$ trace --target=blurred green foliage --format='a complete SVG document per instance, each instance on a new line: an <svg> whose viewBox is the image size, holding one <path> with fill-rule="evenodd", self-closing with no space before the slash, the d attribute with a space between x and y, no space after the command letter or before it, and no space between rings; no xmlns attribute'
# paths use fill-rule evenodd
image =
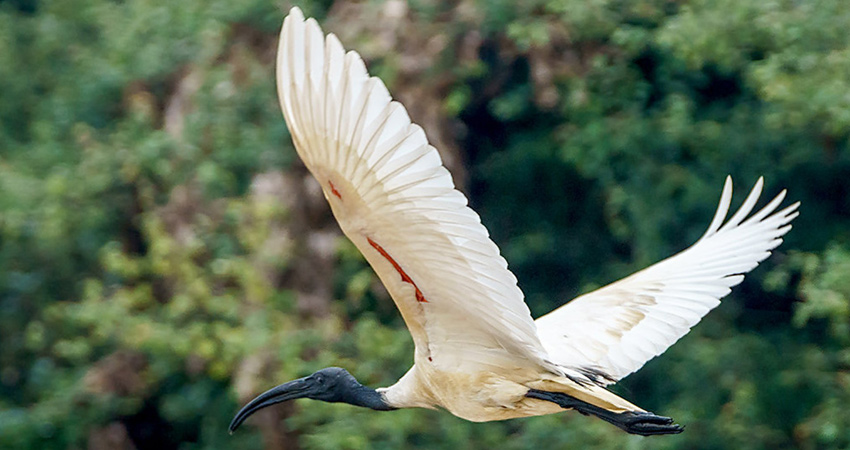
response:
<svg viewBox="0 0 850 450"><path fill-rule="evenodd" d="M803 209L782 247L679 344L622 383L619 391L638 404L688 425L683 435L647 439L623 434L604 423L571 413L502 423L470 424L441 411L416 410L382 413L317 402L297 403L261 425L227 436L227 423L243 401L266 388L326 366L343 366L369 386L391 385L411 363L412 345L400 319L353 245L335 239L332 300L323 314L302 308L292 276L310 255L297 222L326 223L328 211L311 214L285 196L260 196L257 186L271 174L304 177L278 108L273 84L274 36L289 5L269 0L5 0L0 7L0 448L40 449L113 448L296 448L315 449L415 448L850 449L850 274L850 10L844 0L666 0L410 1L398 29L424 42L444 38L433 67L408 69L422 47L398 45L374 63L375 72L387 75L391 90L405 90L405 83L435 87L437 94L419 99L447 115L470 177L465 190L517 274L535 315L682 249L698 238L710 219L726 173L733 176L740 192L764 174L769 194L785 186ZM375 38L375 16L397 4L318 1L300 4L306 15L329 21L341 36L347 29L367 46Z"/></svg>

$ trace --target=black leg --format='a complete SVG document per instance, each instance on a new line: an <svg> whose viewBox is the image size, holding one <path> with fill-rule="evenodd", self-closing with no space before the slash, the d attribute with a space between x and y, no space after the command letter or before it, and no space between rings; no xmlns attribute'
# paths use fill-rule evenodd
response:
<svg viewBox="0 0 850 450"><path fill-rule="evenodd" d="M674 424L671 418L656 415L649 412L633 412L615 413L580 400L567 394L537 390L533 389L526 393L526 397L553 402L566 409L573 409L585 415L593 415L614 425L629 433L644 436L666 434L679 434L685 429L678 424Z"/></svg>

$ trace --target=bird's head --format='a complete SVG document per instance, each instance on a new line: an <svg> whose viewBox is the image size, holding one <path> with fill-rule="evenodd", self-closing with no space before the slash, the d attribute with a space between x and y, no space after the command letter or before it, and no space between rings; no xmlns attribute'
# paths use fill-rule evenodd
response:
<svg viewBox="0 0 850 450"><path fill-rule="evenodd" d="M263 393L248 403L236 415L228 428L232 434L249 416L261 409L285 401L306 398L334 403L342 402L379 410L389 410L395 408L390 407L379 393L362 385L346 370L338 367L330 367L319 370L311 375L282 384Z"/></svg>
<svg viewBox="0 0 850 450"><path fill-rule="evenodd" d="M347 370L337 367L329 367L320 370L307 377L289 383L300 382L304 390L302 394L292 398L306 398L328 402L345 402L347 393L362 386ZM285 386L285 384L278 387Z"/></svg>

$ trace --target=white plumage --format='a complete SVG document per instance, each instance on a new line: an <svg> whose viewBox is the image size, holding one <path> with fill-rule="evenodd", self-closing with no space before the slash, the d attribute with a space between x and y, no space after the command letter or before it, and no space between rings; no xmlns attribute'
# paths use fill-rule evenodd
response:
<svg viewBox="0 0 850 450"><path fill-rule="evenodd" d="M727 178L717 213L705 235L689 249L615 283L575 299L534 322L516 280L464 195L457 191L436 150L430 146L422 129L411 122L403 105L393 101L381 80L369 76L358 53L345 51L333 33L325 37L318 24L294 7L282 26L277 64L277 83L281 106L300 157L320 184L343 231L362 252L389 291L410 330L416 349L414 367L395 385L379 391L392 407L443 407L461 417L478 421L552 413L570 405L528 395L530 390L561 393L616 414L649 414L601 387L629 375L677 341L775 248L797 214L799 202L777 211L785 191L754 215L750 215L764 185L760 178L741 208L726 222L732 194L732 181Z"/></svg>
<svg viewBox="0 0 850 450"><path fill-rule="evenodd" d="M742 206L732 218L725 222L732 196L732 180L727 177L718 209L710 226L701 239L690 248L617 282L577 298L536 320L539 336L552 361L560 365L574 365L596 367L611 377L610 381L616 381L639 369L650 359L662 353L686 333L744 278L743 274L749 272L770 255L770 251L782 243L781 236L791 229L790 221L797 216L797 203L775 212L787 193L783 191L759 212L749 216L762 191L763 179L759 179Z"/></svg>

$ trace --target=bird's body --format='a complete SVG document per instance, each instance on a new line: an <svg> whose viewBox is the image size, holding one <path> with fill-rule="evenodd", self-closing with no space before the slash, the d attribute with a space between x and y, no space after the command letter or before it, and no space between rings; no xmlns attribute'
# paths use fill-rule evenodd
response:
<svg viewBox="0 0 850 450"><path fill-rule="evenodd" d="M295 7L283 24L277 62L277 84L281 106L300 158L317 179L344 234L357 246L388 290L409 329L415 345L414 365L395 385L375 391L361 385L343 369L330 369L274 388L248 404L233 421L232 430L258 408L299 397L345 402L382 410L412 407L443 408L464 419L479 422L549 414L570 409L599 417L635 434L668 434L682 431L672 420L649 413L604 388L630 374L678 340L776 247L796 216L797 203L778 211L784 191L760 211L750 215L764 185L761 178L736 214L726 221L732 195L731 180L727 178L716 216L703 237L689 249L615 283L580 297L534 321L515 279L477 215L454 185L436 150L429 145L422 128L412 124L403 106L393 101L380 79L369 76L358 54L344 51L334 34L326 37L313 19L306 20Z"/></svg>
<svg viewBox="0 0 850 450"><path fill-rule="evenodd" d="M404 377L388 388L378 389L386 398L389 404L399 408L406 407L444 408L454 415L473 422L484 422L550 414L563 411L562 407L553 402L532 398L525 395L531 390L562 393L616 413L622 413L627 411L640 412L644 411L596 384L581 385L567 378L539 368L507 368L469 373L457 371L436 369L429 361L417 361Z"/></svg>

